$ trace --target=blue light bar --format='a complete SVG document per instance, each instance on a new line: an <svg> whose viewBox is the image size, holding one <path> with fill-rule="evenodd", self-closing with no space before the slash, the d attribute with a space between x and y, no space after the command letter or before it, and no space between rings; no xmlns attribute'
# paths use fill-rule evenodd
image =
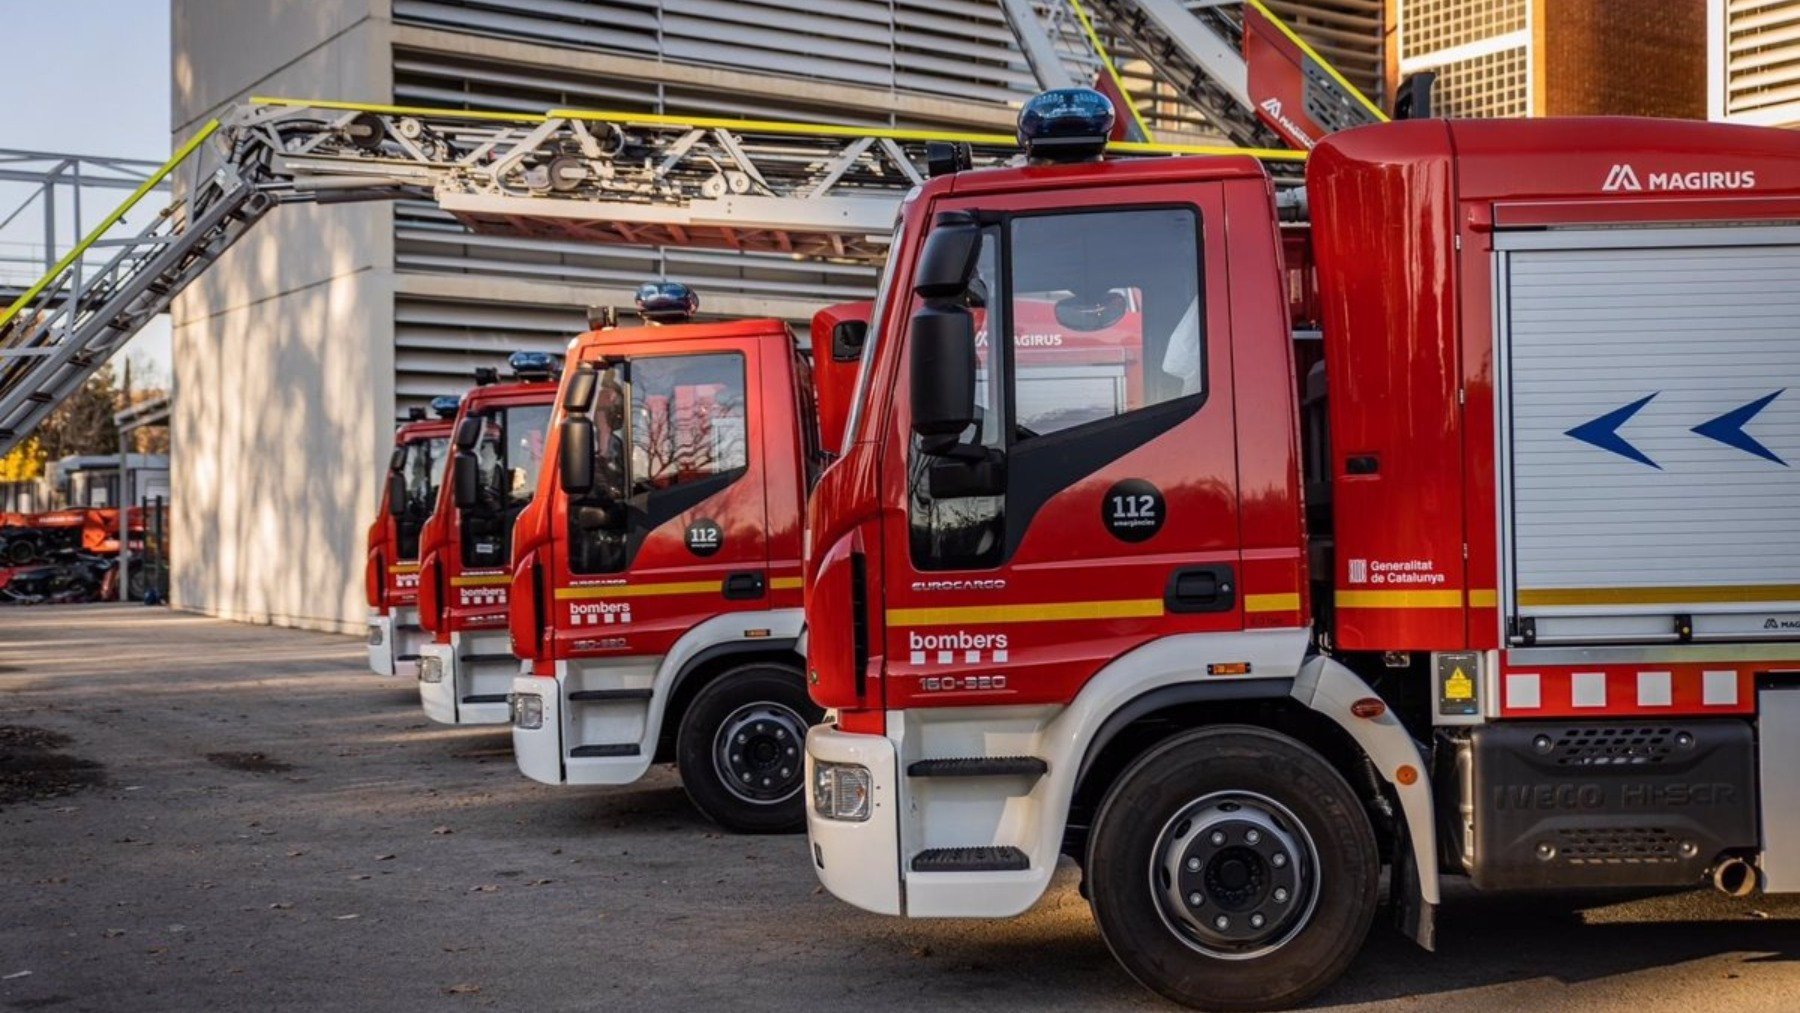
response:
<svg viewBox="0 0 1800 1013"><path fill-rule="evenodd" d="M522 379L547 379L559 372L560 358L548 352L530 351L514 352L508 359L508 364L514 375Z"/></svg>
<svg viewBox="0 0 1800 1013"><path fill-rule="evenodd" d="M1103 152L1113 129L1115 114L1111 101L1103 94L1089 87L1048 90L1027 101L1021 109L1017 127L1017 139L1029 158L1036 161L1069 162L1093 159Z"/></svg>
<svg viewBox="0 0 1800 1013"><path fill-rule="evenodd" d="M455 417L460 404L460 395L443 395L431 399L429 406L431 412L441 419L451 419Z"/></svg>
<svg viewBox="0 0 1800 1013"><path fill-rule="evenodd" d="M640 316L647 321L657 323L679 323L689 321L697 311L699 304L698 296L691 287L683 283L671 281L651 281L641 285L635 294L635 305Z"/></svg>

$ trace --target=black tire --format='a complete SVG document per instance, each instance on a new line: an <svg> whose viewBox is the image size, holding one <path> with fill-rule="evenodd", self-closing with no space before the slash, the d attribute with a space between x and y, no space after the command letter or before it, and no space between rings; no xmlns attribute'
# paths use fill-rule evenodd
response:
<svg viewBox="0 0 1800 1013"><path fill-rule="evenodd" d="M676 754L685 789L697 808L724 828L739 833L789 833L804 829L804 730L823 716L808 696L800 669L772 663L753 663L722 672L696 694L679 720Z"/></svg>
<svg viewBox="0 0 1800 1013"><path fill-rule="evenodd" d="M1358 797L1340 774L1316 752L1291 738L1254 726L1218 726L1175 736L1138 759L1112 786L1096 817L1085 870L1096 922L1111 952L1135 979L1169 999L1197 1008L1226 1011L1286 1008L1304 1001L1337 979L1361 949L1376 910L1380 862L1376 838Z"/></svg>

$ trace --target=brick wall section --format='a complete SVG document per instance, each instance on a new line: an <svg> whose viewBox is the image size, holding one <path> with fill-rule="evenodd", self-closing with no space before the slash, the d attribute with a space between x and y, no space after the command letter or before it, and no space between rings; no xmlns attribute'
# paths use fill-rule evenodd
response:
<svg viewBox="0 0 1800 1013"><path fill-rule="evenodd" d="M1702 119L1706 118L1706 0L1658 0L1654 3L1616 0L1544 0L1541 7L1542 73L1537 115L1636 115Z"/></svg>

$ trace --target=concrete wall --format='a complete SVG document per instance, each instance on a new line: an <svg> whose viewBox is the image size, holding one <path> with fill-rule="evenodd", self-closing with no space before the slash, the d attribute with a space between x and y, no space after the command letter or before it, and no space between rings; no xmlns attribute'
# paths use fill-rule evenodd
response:
<svg viewBox="0 0 1800 1013"><path fill-rule="evenodd" d="M279 207L175 303L172 313L176 407L172 425L172 602L174 606L238 620L351 632L360 630L365 610L361 589L363 531L378 499L378 470L388 454L393 412L393 227L389 204ZM171 0L176 142L227 106L256 94L390 102L392 98L387 0L316 3L300 0L247 4L226 0Z"/></svg>

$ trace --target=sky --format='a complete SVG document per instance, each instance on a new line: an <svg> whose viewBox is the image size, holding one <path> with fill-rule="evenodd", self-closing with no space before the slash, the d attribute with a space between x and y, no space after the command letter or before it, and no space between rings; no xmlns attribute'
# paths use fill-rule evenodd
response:
<svg viewBox="0 0 1800 1013"><path fill-rule="evenodd" d="M0 63L0 148L164 160L170 152L170 18L167 0L0 0L0 44L6 55ZM126 348L129 356L149 359L167 377L169 345L167 318L158 318ZM84 196L84 223L89 228L127 192L96 189ZM0 244L28 239L41 247L42 213L35 206L19 218L28 224L25 233L0 232ZM0 183L0 221L17 209L31 190ZM73 222L66 223L61 245L66 251Z"/></svg>

